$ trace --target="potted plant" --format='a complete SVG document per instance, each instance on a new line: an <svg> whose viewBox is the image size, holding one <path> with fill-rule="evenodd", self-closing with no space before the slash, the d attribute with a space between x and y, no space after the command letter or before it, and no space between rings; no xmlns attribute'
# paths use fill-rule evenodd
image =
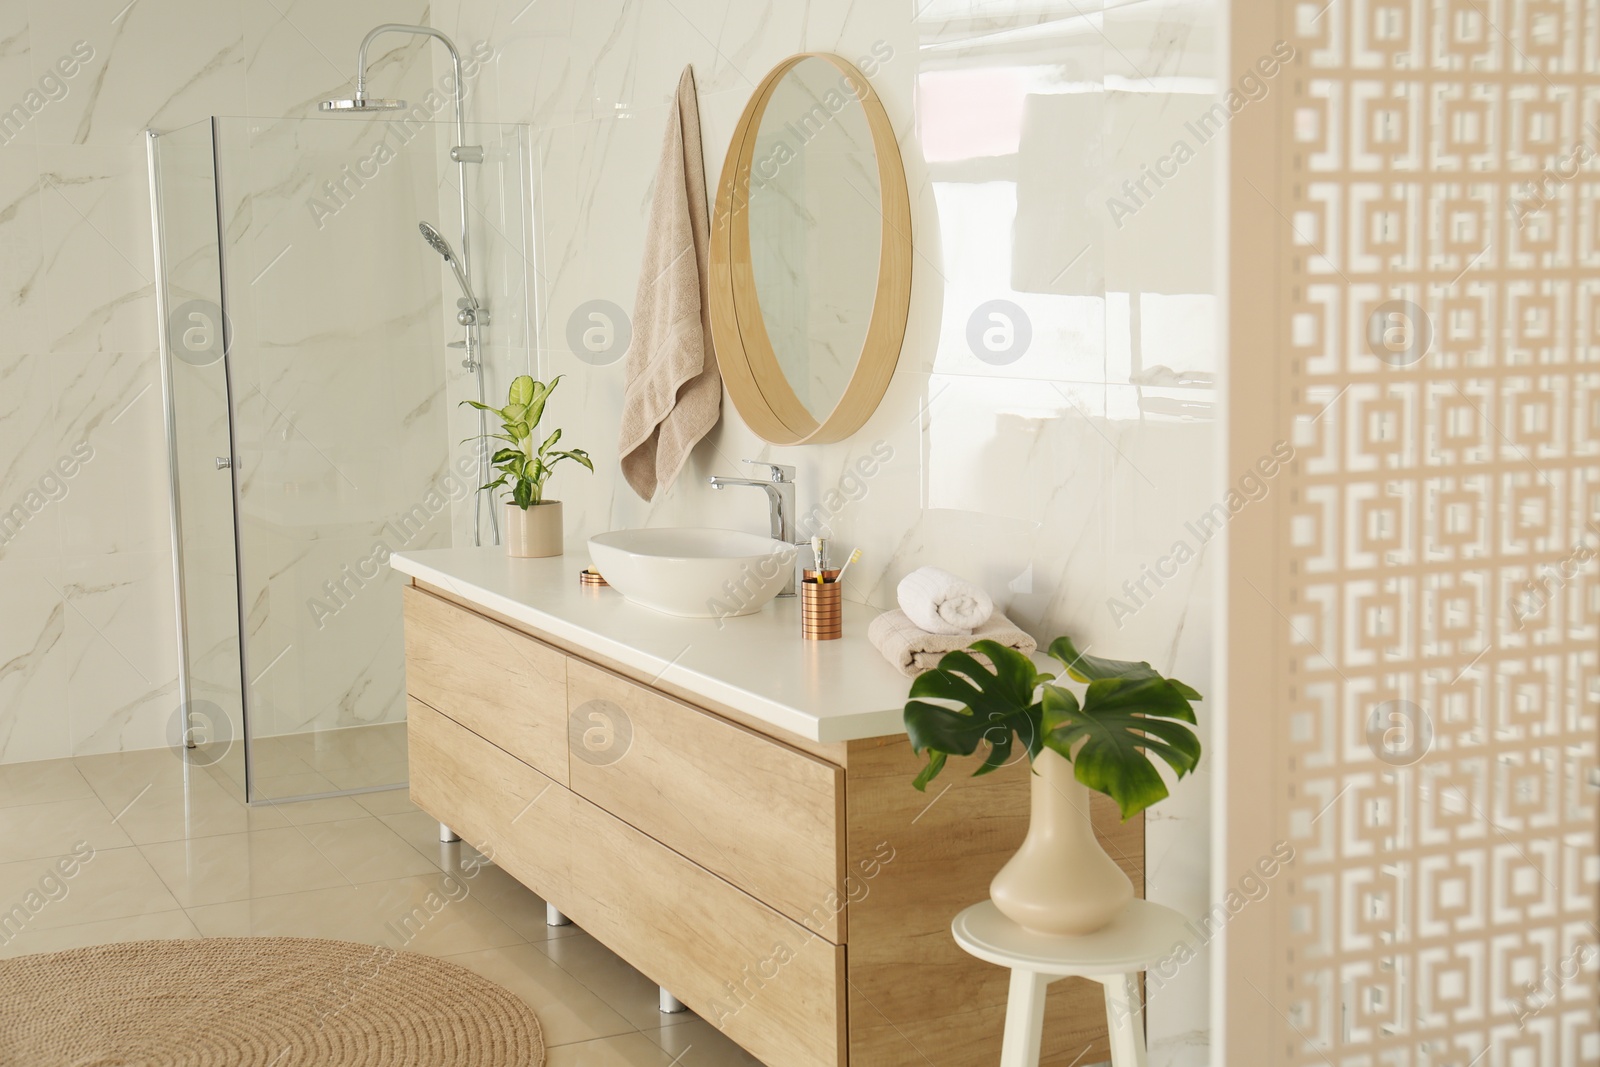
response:
<svg viewBox="0 0 1600 1067"><path fill-rule="evenodd" d="M524 374L511 381L506 407L498 409L469 399L462 403L500 417L504 432L483 437L509 443L496 451L490 461L500 471L499 477L480 488L490 490L510 485L510 498L505 504L505 544L512 557L545 557L563 553L563 517L561 501L545 499L545 485L558 461L571 459L593 472L593 464L587 453L580 449L556 450L562 432L558 427L535 449L533 437L548 399L562 376L558 376L545 385Z"/></svg>
<svg viewBox="0 0 1600 1067"><path fill-rule="evenodd" d="M1203 699L1193 688L1157 673L1149 664L1102 659L1081 654L1067 637L1059 637L1047 650L1083 688L1083 696L1037 670L1030 657L993 641L976 641L968 650L945 654L937 668L914 679L903 716L914 752L928 754L928 761L913 783L920 791L942 770L949 755L971 756L984 744L988 749L974 776L1005 766L1020 746L1032 763L1031 820L1024 843L991 882L991 898L1002 913L1027 929L1046 934L1076 936L1100 929L1115 919L1133 895L1130 880L1099 845L1090 822L1089 789L1106 794L1118 804L1124 820L1167 797L1168 790L1152 759L1159 756L1180 778L1196 768L1202 755L1191 702Z"/></svg>

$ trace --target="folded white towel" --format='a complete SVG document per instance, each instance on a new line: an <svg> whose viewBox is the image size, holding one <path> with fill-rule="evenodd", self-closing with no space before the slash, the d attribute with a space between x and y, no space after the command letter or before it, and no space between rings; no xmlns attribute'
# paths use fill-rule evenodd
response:
<svg viewBox="0 0 1600 1067"><path fill-rule="evenodd" d="M620 465L627 483L646 501L675 480L696 444L720 419L721 380L710 339L708 288L709 254L709 220L697 100L692 70L686 67L681 76L658 167L633 318L633 338L627 354L619 445Z"/></svg>
<svg viewBox="0 0 1600 1067"><path fill-rule="evenodd" d="M1037 647L1031 636L1018 628L1002 613L996 612L971 635L961 636L928 633L915 625L902 610L891 610L876 617L868 626L868 638L905 676L912 677L936 667L943 655L966 648L976 640L992 640L1016 649L1026 655L1031 654ZM989 660L980 653L974 653L975 658L986 664Z"/></svg>
<svg viewBox="0 0 1600 1067"><path fill-rule="evenodd" d="M984 625L994 611L992 600L984 590L945 571L932 567L922 567L910 573L898 584L897 597L900 607L915 625L930 634L965 635Z"/></svg>

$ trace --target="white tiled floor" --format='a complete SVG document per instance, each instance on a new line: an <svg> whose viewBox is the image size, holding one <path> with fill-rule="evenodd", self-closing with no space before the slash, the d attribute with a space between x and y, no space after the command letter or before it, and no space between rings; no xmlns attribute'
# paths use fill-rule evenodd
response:
<svg viewBox="0 0 1600 1067"><path fill-rule="evenodd" d="M452 959L524 997L544 1026L549 1067L723 1067L758 1063L693 1014L663 1016L656 1010L657 987L579 929L546 927L543 902L494 866L474 867L477 854L466 844L440 846L435 821L411 805L402 791L260 808L245 806L234 755L211 768L188 765L169 750L0 766L0 924L10 912L13 926L0 925L0 957L129 939L247 935L299 935L398 944L396 927L430 900L455 897L415 929L406 948ZM80 841L95 853L65 885L30 897L44 902L17 931L12 904L23 902ZM274 769L285 775L336 775L346 767L324 746L295 755L308 769L285 763Z"/></svg>

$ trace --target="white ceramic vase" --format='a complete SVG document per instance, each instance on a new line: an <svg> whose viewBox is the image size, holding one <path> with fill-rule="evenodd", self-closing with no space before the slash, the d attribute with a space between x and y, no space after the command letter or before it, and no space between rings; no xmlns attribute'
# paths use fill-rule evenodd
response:
<svg viewBox="0 0 1600 1067"><path fill-rule="evenodd" d="M1033 762L1031 781L1031 819L1023 845L991 882L991 899L1002 914L1035 933L1063 936L1080 936L1101 929L1116 919L1134 895L1130 880L1098 843L1090 818L1090 791L1075 779L1071 763L1053 750L1044 749Z"/></svg>
<svg viewBox="0 0 1600 1067"><path fill-rule="evenodd" d="M562 505L560 501L546 501L524 509L509 501L505 505L504 542L509 556L520 558L535 558L561 555L564 550Z"/></svg>

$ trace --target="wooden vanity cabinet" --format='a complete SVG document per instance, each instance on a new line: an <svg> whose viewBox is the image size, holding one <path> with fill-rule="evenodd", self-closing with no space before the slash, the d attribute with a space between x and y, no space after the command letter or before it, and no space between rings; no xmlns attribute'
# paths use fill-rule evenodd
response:
<svg viewBox="0 0 1600 1067"><path fill-rule="evenodd" d="M922 794L909 785L920 763L902 735L824 745L752 723L727 709L704 708L420 583L404 590L412 800L770 1067L991 1067L998 1059L1009 974L962 953L950 937L949 922L960 909L986 896L988 880L1021 843L1028 816L1028 768L1021 764L975 780L953 766ZM1100 987L1069 979L1050 988L1043 1063L1064 1066L1108 1057ZM1121 823L1113 805L1096 795L1094 820L1108 850L1142 886L1143 821ZM595 710L626 721L627 743L598 757L578 740Z"/></svg>

